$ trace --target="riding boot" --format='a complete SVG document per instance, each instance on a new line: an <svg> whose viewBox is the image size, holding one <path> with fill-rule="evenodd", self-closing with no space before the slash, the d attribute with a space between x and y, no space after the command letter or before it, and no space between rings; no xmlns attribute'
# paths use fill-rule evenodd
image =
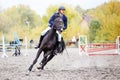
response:
<svg viewBox="0 0 120 80"><path fill-rule="evenodd" d="M58 42L57 50L59 54L60 52L61 54L62 47L61 42Z"/></svg>
<svg viewBox="0 0 120 80"><path fill-rule="evenodd" d="M40 35L42 36L40 37L38 45L34 48L36 49L39 48L44 37L45 36Z"/></svg>
<svg viewBox="0 0 120 80"><path fill-rule="evenodd" d="M62 48L61 47L61 42L58 42L58 49Z"/></svg>

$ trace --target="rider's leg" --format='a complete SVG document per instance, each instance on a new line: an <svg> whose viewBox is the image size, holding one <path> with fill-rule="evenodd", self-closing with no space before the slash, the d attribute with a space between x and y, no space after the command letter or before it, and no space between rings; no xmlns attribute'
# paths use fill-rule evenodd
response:
<svg viewBox="0 0 120 80"><path fill-rule="evenodd" d="M58 32L57 30L58 38L58 48L62 47L61 46L61 36L62 38L61 33L62 32Z"/></svg>
<svg viewBox="0 0 120 80"><path fill-rule="evenodd" d="M46 32L52 28L49 27L45 29L41 34L38 45L35 47L36 49L39 48L43 39L45 34L46 34Z"/></svg>
<svg viewBox="0 0 120 80"><path fill-rule="evenodd" d="M61 53L62 51L62 44L61 46L62 39L61 32L57 32L59 31L55 32L58 34L58 44L54 52L54 55L58 54L56 53Z"/></svg>
<svg viewBox="0 0 120 80"><path fill-rule="evenodd" d="M44 36L41 35L39 41L38 45L35 47L36 49L39 48L44 37Z"/></svg>

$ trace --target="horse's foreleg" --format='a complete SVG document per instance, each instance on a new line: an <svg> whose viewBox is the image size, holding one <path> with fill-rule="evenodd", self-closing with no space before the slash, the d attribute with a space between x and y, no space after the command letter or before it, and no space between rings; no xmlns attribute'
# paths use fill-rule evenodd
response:
<svg viewBox="0 0 120 80"><path fill-rule="evenodd" d="M39 69L43 69L42 66L42 65L47 59L47 58L51 52L51 51L47 52L44 52L43 58L41 62L40 61L40 66L36 68Z"/></svg>
<svg viewBox="0 0 120 80"><path fill-rule="evenodd" d="M46 53L44 53L42 61L41 60L40 65L46 61L47 60L47 56L44 54Z"/></svg>
<svg viewBox="0 0 120 80"><path fill-rule="evenodd" d="M49 55L48 56L45 62L42 64L41 69L44 69L44 66L56 55L51 54Z"/></svg>
<svg viewBox="0 0 120 80"><path fill-rule="evenodd" d="M36 57L32 64L32 66L31 64L28 70L31 71L33 67L36 63L42 51L40 48L37 53Z"/></svg>
<svg viewBox="0 0 120 80"><path fill-rule="evenodd" d="M37 69L43 69L42 66L43 63L47 60L47 56L44 54L46 53L44 53L42 61L38 64L40 64L39 68L38 66Z"/></svg>

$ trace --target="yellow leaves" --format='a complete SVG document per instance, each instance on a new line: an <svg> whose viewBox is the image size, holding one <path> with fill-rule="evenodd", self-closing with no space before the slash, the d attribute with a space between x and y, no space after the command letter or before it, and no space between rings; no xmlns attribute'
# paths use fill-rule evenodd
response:
<svg viewBox="0 0 120 80"><path fill-rule="evenodd" d="M81 30L80 23L80 22L82 18L81 14L75 10L76 9L72 7L72 6L64 4L61 5L65 6L66 9L65 14L68 18L68 28L62 33L65 39L68 40L72 40L70 39L74 36L78 37L80 35L78 34L82 32L81 31L80 28ZM58 12L58 9L61 4L60 5L56 5L52 6L54 5L48 7L47 11L47 15L42 17L42 19L44 23L42 25L48 24L48 21L52 15L56 12ZM46 26L41 26L44 27Z"/></svg>
<svg viewBox="0 0 120 80"><path fill-rule="evenodd" d="M53 5L49 6L47 10L45 15L41 17L37 15L34 11L29 8L28 6L20 5L17 7L15 6L1 13L0 14L0 32L5 31L8 33L8 37L13 40L14 32L17 32L20 37L24 38L24 36L28 35L28 28L26 22L26 20L28 20L30 21L29 38L32 39L39 39L39 37L41 33L44 29L48 27L48 22L51 16L56 12L58 12L58 9L61 4L59 5ZM104 40L110 40L114 41L116 37L116 36L120 35L120 2L116 1L111 1L108 3L106 3L100 6L95 9L88 10L87 14L93 18L99 20L101 24L101 25L100 29L102 30L97 31L96 40L97 41ZM66 30L62 33L65 39L70 41L73 36L77 37L82 34L84 34L88 35L88 27L84 27L87 25L83 20L83 24L81 26L82 16L82 12L78 11L73 7L70 5L62 4L66 9L65 13L68 18L68 26L67 30Z"/></svg>
<svg viewBox="0 0 120 80"><path fill-rule="evenodd" d="M114 42L117 36L120 35L120 7L119 9L120 5L120 2L117 0L111 0L111 1L100 6L93 10L91 10L87 13L94 16L94 18L96 18L100 21L101 25L101 31L100 29L98 33L97 31L96 40L97 41L112 41Z"/></svg>
<svg viewBox="0 0 120 80"><path fill-rule="evenodd" d="M113 0L109 2L108 5L108 9L111 15L112 14L120 15L120 8L119 10L120 6L120 2L116 0L117 1L113 1Z"/></svg>

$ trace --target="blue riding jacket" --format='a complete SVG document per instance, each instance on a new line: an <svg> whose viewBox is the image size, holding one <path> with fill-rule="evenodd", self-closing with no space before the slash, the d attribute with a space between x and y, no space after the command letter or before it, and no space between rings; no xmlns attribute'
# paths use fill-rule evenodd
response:
<svg viewBox="0 0 120 80"><path fill-rule="evenodd" d="M63 30L67 29L67 15L66 17L63 13L62 19L64 24L64 26ZM58 13L54 13L50 19L49 22L51 28L52 28L55 17L56 14L59 14L59 11Z"/></svg>

